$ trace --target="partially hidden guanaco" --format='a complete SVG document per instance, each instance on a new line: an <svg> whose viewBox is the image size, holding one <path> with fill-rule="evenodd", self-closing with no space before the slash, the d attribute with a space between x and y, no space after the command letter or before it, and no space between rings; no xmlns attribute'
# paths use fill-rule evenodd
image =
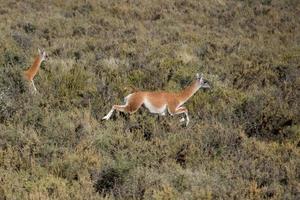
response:
<svg viewBox="0 0 300 200"><path fill-rule="evenodd" d="M109 111L107 115L102 118L104 120L109 120L115 110L122 112L126 112L131 114L134 113L143 105L152 113L156 113L164 116L168 110L169 115L185 114L185 118L181 118L180 122L186 121L186 127L189 123L188 111L185 107L181 106L190 98L201 88L210 88L210 86L203 78L203 74L197 74L195 80L188 86L184 89L180 91L176 92L154 91L137 91L132 93L125 97L125 105L113 105L111 110Z"/></svg>
<svg viewBox="0 0 300 200"><path fill-rule="evenodd" d="M32 86L35 92L37 92L37 90L36 88L33 80L36 75L38 72L40 68L41 63L47 59L48 57L45 51L43 50L38 49L38 54L35 58L34 62L33 62L32 66L25 71L24 72L24 78L31 83Z"/></svg>

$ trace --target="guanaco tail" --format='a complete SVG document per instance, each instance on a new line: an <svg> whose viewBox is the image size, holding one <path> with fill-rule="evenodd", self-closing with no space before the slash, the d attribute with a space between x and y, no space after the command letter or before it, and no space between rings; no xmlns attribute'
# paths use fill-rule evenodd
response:
<svg viewBox="0 0 300 200"><path fill-rule="evenodd" d="M177 92L152 91L137 91L132 93L125 97L125 105L113 105L112 108L107 115L102 118L104 120L109 120L115 110L122 112L134 113L143 105L152 113L156 113L164 116L167 110L170 115L181 114L185 113L185 118L183 117L180 122L186 121L186 126L188 125L189 121L188 111L185 107L181 106L190 98L201 88L210 88L209 84L203 80L203 73L200 77L197 73L196 78L191 84L181 91Z"/></svg>
<svg viewBox="0 0 300 200"><path fill-rule="evenodd" d="M35 92L37 92L37 90L36 88L33 80L36 75L38 72L40 68L41 63L47 59L48 57L45 51L43 50L38 49L38 54L35 59L34 62L31 67L24 71L24 76L26 80L30 81Z"/></svg>

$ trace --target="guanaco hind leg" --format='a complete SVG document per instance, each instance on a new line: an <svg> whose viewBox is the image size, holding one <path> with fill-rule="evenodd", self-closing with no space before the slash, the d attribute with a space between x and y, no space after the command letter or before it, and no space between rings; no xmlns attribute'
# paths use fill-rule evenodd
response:
<svg viewBox="0 0 300 200"><path fill-rule="evenodd" d="M117 110L123 112L125 111L125 107L128 105L113 105L112 109L111 109L107 115L102 118L103 120L107 120L110 119L110 118L115 110Z"/></svg>
<svg viewBox="0 0 300 200"><path fill-rule="evenodd" d="M115 110L117 110L121 112L126 112L131 114L135 112L141 107L143 103L142 101L138 101L138 99L134 98L125 98L126 104L124 105L114 105L107 115L102 118L104 120L109 120ZM129 96L130 95L126 96L129 97Z"/></svg>
<svg viewBox="0 0 300 200"><path fill-rule="evenodd" d="M136 106L129 104L127 105L114 105L107 115L102 118L103 120L107 120L110 119L110 118L115 110L122 112L126 112L131 114L137 111L141 106L140 104L140 106Z"/></svg>
<svg viewBox="0 0 300 200"><path fill-rule="evenodd" d="M36 88L33 80L31 80L32 85L35 93L36 91L37 93L37 89Z"/></svg>

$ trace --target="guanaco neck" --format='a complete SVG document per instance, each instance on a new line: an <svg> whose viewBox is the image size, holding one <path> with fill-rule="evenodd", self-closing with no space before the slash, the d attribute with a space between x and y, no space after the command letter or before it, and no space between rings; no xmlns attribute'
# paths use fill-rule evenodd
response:
<svg viewBox="0 0 300 200"><path fill-rule="evenodd" d="M197 80L195 80L192 84L188 86L184 89L178 93L179 100L182 102L185 102L197 92L200 87L200 86L197 82Z"/></svg>
<svg viewBox="0 0 300 200"><path fill-rule="evenodd" d="M37 56L34 61L33 65L27 70L25 72L26 77L30 80L32 80L37 73L39 69L42 62L42 60L40 56Z"/></svg>

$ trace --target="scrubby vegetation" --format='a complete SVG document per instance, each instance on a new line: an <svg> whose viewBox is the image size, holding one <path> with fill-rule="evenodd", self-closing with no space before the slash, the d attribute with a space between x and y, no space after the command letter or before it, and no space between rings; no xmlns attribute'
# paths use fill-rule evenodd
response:
<svg viewBox="0 0 300 200"><path fill-rule="evenodd" d="M300 2L296 0L215 0L211 1L195 0L111 1L107 0L23 1L1 1L0 19L0 199L201 199L300 199L300 193L300 23ZM178 90L189 84L197 72L202 72L212 86L212 90L200 90L186 103L191 119L190 125L186 127L179 123L180 116L158 117L150 114L144 109L134 115L115 114L112 120L104 122L100 120L109 110L114 102L119 104L132 86L145 90ZM50 58L43 66L35 81L39 94L31 95L29 87L20 74L32 63L38 47L45 48Z"/></svg>

